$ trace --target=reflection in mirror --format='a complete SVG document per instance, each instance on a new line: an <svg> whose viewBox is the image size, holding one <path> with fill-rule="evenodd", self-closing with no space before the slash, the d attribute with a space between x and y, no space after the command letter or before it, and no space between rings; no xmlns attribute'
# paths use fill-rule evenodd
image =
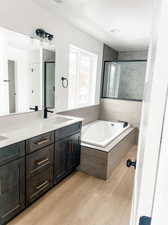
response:
<svg viewBox="0 0 168 225"><path fill-rule="evenodd" d="M44 71L44 107L51 109L55 108L55 51L51 50L43 49L43 53Z"/></svg>
<svg viewBox="0 0 168 225"><path fill-rule="evenodd" d="M144 60L137 60L135 61L123 61L109 62L105 62L103 90L103 96L101 97L112 98L122 99L135 100L142 100L143 98L143 94L145 78L146 68L146 61Z"/></svg>
<svg viewBox="0 0 168 225"><path fill-rule="evenodd" d="M34 107L36 104L41 110L42 106L42 81L40 61L40 42L37 40L33 40L29 37L0 27L0 106L0 115L5 115L11 113L19 113L26 112L30 111L30 107Z"/></svg>
<svg viewBox="0 0 168 225"><path fill-rule="evenodd" d="M47 62L46 68L47 74L47 100L49 105L54 109L55 95L55 54L54 47L49 44L45 42L41 43L39 40L30 38L31 37L2 28L0 28L0 106L0 115L7 115L11 113L19 113L28 112L34 110L42 110L43 104L43 96L44 62ZM49 63L51 60L53 63Z"/></svg>

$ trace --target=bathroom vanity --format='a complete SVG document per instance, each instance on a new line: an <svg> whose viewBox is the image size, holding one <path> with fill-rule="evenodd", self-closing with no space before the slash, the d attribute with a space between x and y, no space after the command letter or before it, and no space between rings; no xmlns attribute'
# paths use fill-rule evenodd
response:
<svg viewBox="0 0 168 225"><path fill-rule="evenodd" d="M39 39L10 31L4 28L0 28L1 33L5 41L0 40L0 44L4 45L1 53L2 59L0 63L2 68L0 79L0 101L1 105L0 110L0 225L6 224L12 218L31 204L75 169L80 164L80 139L82 119L57 115L53 116L49 115L55 111L55 75L56 61L55 46L46 42L42 45Z"/></svg>
<svg viewBox="0 0 168 225"><path fill-rule="evenodd" d="M80 142L81 126L82 120L77 118L68 118L60 116L54 116L47 120L41 120L34 122L23 128L19 127L18 129L10 131L2 136L0 142L0 225L5 224L12 218L27 207L74 170L80 164Z"/></svg>

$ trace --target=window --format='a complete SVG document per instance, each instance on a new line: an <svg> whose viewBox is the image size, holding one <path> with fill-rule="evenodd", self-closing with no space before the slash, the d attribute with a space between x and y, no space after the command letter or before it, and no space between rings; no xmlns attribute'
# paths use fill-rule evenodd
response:
<svg viewBox="0 0 168 225"><path fill-rule="evenodd" d="M97 68L97 64L98 56L82 49L80 49L72 45L70 46L69 59L69 94L68 105L69 109L70 109L87 106L92 105L95 103L96 81Z"/></svg>

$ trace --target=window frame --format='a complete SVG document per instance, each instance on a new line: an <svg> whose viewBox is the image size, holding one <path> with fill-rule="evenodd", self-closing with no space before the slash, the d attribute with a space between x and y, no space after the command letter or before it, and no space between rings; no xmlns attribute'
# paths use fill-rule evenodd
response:
<svg viewBox="0 0 168 225"><path fill-rule="evenodd" d="M89 92L88 96L91 96L91 100L89 101L90 98L88 98L88 102L87 103L79 104L71 104L73 103L69 100L71 95L76 96L76 95L72 93L72 89L71 92L69 88L68 93L68 110L70 110L87 107L91 106L96 105L96 98L95 100L96 94L96 89L97 81L96 83L98 71L98 60L99 56L96 54L88 51L84 49L78 47L72 44L70 44L69 47L69 77L71 80L70 67L70 54L74 52L77 56L76 71L75 78L73 78L75 83L75 89L74 93L78 93L79 88L78 90L77 88L80 78L80 59L82 55L86 55L86 56L90 57L91 61L90 59L91 64L89 74L90 74L89 79L89 85L88 90L89 88ZM75 102L79 102L77 100L77 98ZM70 82L68 83L70 84ZM72 86L68 86L70 87ZM77 96L79 96L78 94ZM92 75L93 74L95 75Z"/></svg>

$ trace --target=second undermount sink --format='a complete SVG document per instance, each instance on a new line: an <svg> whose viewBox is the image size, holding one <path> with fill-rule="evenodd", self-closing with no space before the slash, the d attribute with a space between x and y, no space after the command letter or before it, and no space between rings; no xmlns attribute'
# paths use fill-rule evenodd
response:
<svg viewBox="0 0 168 225"><path fill-rule="evenodd" d="M2 141L8 139L7 137L3 136L0 135L0 141Z"/></svg>

